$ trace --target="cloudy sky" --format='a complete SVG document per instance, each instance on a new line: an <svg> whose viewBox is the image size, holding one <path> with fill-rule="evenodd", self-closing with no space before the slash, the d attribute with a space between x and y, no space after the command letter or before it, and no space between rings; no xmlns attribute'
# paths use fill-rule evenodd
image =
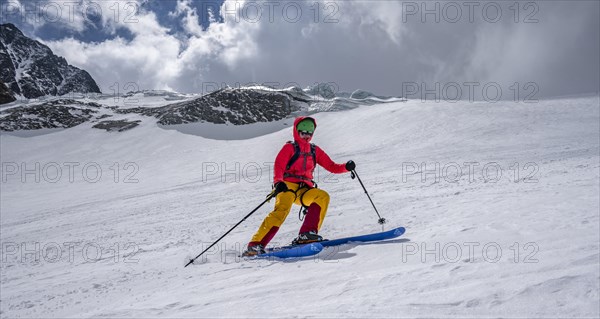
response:
<svg viewBox="0 0 600 319"><path fill-rule="evenodd" d="M256 83L280 87L295 85L303 87L319 83L331 83L339 91L365 89L378 94L418 97L427 92L449 99L481 98L483 91L494 99L499 89L503 99L525 99L598 92L600 71L600 7L598 1L495 1L343 1L321 0L296 1L164 0L64 0L50 1L2 0L1 21L14 23L27 35L45 43L58 55L64 56L71 64L89 71L104 92L110 92L116 82L121 88L133 82L138 89L166 89L184 92L208 92L217 86Z"/></svg>

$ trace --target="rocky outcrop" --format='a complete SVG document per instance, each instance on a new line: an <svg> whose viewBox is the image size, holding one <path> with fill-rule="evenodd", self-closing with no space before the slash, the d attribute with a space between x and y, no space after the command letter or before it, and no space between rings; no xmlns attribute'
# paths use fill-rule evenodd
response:
<svg viewBox="0 0 600 319"><path fill-rule="evenodd" d="M197 98L156 108L140 107L115 110L120 114L135 113L158 118L158 124L169 125L199 122L206 122L218 124L228 123L238 125L260 122L269 122L279 120L287 117L293 112L299 110L299 103L305 103L302 99L293 96L283 91L253 88L225 88Z"/></svg>
<svg viewBox="0 0 600 319"><path fill-rule="evenodd" d="M0 130L6 131L29 130L34 130L48 128L70 128L86 122L93 118L103 105L91 102L81 102L73 100L62 99L34 105L26 105L8 109L0 112Z"/></svg>
<svg viewBox="0 0 600 319"><path fill-rule="evenodd" d="M92 128L103 129L109 132L122 132L133 128L137 126L138 126L141 121L141 120L130 121L128 120L118 120L112 121L108 120L110 121L102 121L97 124L93 125Z"/></svg>
<svg viewBox="0 0 600 319"><path fill-rule="evenodd" d="M9 103L15 101L16 99L12 93L5 84L4 82L0 81L0 105L3 104Z"/></svg>
<svg viewBox="0 0 600 319"><path fill-rule="evenodd" d="M165 107L164 112L159 118L159 124L168 125L205 121L207 122L220 124L229 123L236 125L248 124L259 122L269 122L279 120L288 116L293 110L288 96L279 92L273 92L256 90L234 89L223 89L190 101L173 104Z"/></svg>

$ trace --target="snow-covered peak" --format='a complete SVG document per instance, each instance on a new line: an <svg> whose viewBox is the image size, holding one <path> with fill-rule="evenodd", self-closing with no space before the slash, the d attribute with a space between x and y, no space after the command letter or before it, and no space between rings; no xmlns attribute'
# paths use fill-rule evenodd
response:
<svg viewBox="0 0 600 319"><path fill-rule="evenodd" d="M90 75L85 71L69 65L64 58L54 55L50 48L43 44L27 37L17 28L11 24L1 24L0 29L0 81L4 82L13 93L28 98L34 98L47 95L54 96L62 95L74 92L88 93L92 92L100 93L100 89Z"/></svg>

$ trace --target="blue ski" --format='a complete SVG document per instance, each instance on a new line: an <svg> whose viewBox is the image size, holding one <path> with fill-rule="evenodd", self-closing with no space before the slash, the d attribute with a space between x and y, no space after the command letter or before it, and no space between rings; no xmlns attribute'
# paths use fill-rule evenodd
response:
<svg viewBox="0 0 600 319"><path fill-rule="evenodd" d="M294 258L312 256L317 254L323 250L323 246L319 243L312 243L307 245L288 247L284 247L269 249L267 253L261 254L254 257L257 258L268 258L272 257L285 258Z"/></svg>
<svg viewBox="0 0 600 319"><path fill-rule="evenodd" d="M379 241L396 238L404 234L406 228L402 227L397 228L383 232L364 235L355 236L336 239L330 240L326 240L318 242L321 246L325 247L341 245L346 244L352 242L368 242ZM279 250L288 250L305 247L305 246L314 244L316 243L312 243L312 244L292 246L285 246L277 248L267 248L268 253L273 252Z"/></svg>
<svg viewBox="0 0 600 319"><path fill-rule="evenodd" d="M383 232L364 235L355 236L343 238L323 241L319 242L324 247L341 245L352 242L365 242L380 241L395 238L401 236L405 231L405 227L400 227L387 231Z"/></svg>

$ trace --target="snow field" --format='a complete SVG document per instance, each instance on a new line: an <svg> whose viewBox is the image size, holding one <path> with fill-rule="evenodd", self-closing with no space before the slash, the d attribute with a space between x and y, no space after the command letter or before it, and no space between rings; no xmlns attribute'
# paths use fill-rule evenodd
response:
<svg viewBox="0 0 600 319"><path fill-rule="evenodd" d="M274 203L268 203L230 234L205 260L184 269L186 258L196 255L259 204L270 191L270 175L267 169L242 171L245 165L271 163L284 142L291 139L290 120L274 133L240 140L215 140L160 128L150 121L122 134L89 129L91 124L37 137L0 136L3 171L0 196L0 237L2 246L0 314L5 317L374 317L599 317L600 110L598 96L523 103L437 103L414 101L362 107L350 111L314 114L318 124L314 139L337 163L353 159L361 177L381 214L390 221L388 227L405 226L408 232L391 242L326 248L318 257L292 261L248 261L234 256L244 246ZM380 231L376 215L358 182L347 174L331 176L321 170L319 186L331 194L330 208L321 233L330 238ZM57 162L63 172L58 182L35 181L35 174L5 174L5 168L13 163L29 169ZM296 205L273 241L284 245L295 236L300 225ZM71 183L65 163L78 163ZM43 248L62 247L59 260ZM89 177L99 166L103 176L93 183ZM32 262L38 252L39 263Z"/></svg>

